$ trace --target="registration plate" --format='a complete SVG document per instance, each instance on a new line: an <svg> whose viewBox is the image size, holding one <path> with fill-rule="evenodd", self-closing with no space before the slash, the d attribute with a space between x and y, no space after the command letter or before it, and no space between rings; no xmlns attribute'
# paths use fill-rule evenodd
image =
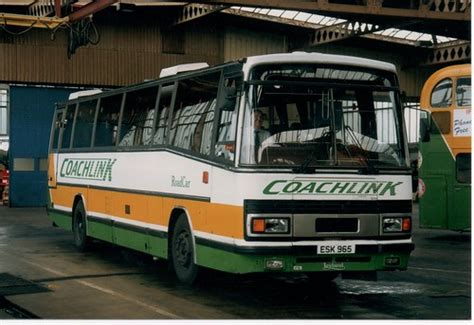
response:
<svg viewBox="0 0 474 325"><path fill-rule="evenodd" d="M355 252L355 244L330 243L326 243L328 244L322 244L317 246L317 254L327 255L330 254L354 254Z"/></svg>

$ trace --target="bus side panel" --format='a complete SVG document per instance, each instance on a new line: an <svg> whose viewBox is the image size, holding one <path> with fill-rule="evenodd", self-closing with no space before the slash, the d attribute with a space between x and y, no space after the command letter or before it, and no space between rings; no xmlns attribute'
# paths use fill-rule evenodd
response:
<svg viewBox="0 0 474 325"><path fill-rule="evenodd" d="M112 223L105 220L94 218L94 213L98 212L107 213L108 209L107 207L110 205L110 198L108 198L106 191L98 189L90 189L90 198L88 204L88 210L89 218L87 223L88 229L88 235L95 238L109 242L113 242L113 238Z"/></svg>
<svg viewBox="0 0 474 325"><path fill-rule="evenodd" d="M471 185L467 184L455 183L454 187L453 200L453 212L449 219L449 229L456 230L466 230L471 229L471 218L467 217L471 215Z"/></svg>
<svg viewBox="0 0 474 325"><path fill-rule="evenodd" d="M110 242L132 249L158 256L165 256L165 234L161 231L157 231L155 226L163 224L162 202L162 198L150 195L128 193L96 189L91 190L90 208L89 235L96 238ZM133 221L137 221L135 225ZM145 225L146 222L149 226Z"/></svg>
<svg viewBox="0 0 474 325"><path fill-rule="evenodd" d="M154 224L163 225L163 229L163 230L150 229L148 235L148 250L150 254L164 258L168 257L167 256L167 232L165 231L166 227L164 227L167 223L167 218L164 213L163 206L163 198L156 196L150 196L148 199L148 222Z"/></svg>
<svg viewBox="0 0 474 325"><path fill-rule="evenodd" d="M63 229L70 231L72 230L72 215L71 211L67 211L56 209L54 204L58 202L55 200L59 197L56 181L56 165L57 155L50 153L48 161L48 187L47 200L48 216L51 221L57 226Z"/></svg>
<svg viewBox="0 0 474 325"><path fill-rule="evenodd" d="M420 214L420 226L423 228L436 228L445 229L447 226L447 186L446 177L441 175L442 176L436 176L424 177L423 180L426 186L426 191L419 203Z"/></svg>
<svg viewBox="0 0 474 325"><path fill-rule="evenodd" d="M431 228L446 229L448 226L448 217L452 210L453 194L453 184L455 164L453 157L444 139L436 125L433 125L433 129L430 142L420 142L420 150L422 161L419 172L419 176L425 184L425 193L420 199L420 227L425 228Z"/></svg>
<svg viewBox="0 0 474 325"><path fill-rule="evenodd" d="M57 225L67 230L72 230L72 216L73 204L76 196L79 195L84 198L84 204L87 212L88 209L87 204L88 192L87 188L78 187L59 184L56 188L52 188L50 192L51 194L51 205L52 209L49 214L54 213L55 220L53 220ZM56 222L58 218L65 219L61 221Z"/></svg>
<svg viewBox="0 0 474 325"><path fill-rule="evenodd" d="M68 231L72 231L72 217L71 213L66 212L57 210L51 210L51 208L48 212L49 219L56 225L61 228Z"/></svg>

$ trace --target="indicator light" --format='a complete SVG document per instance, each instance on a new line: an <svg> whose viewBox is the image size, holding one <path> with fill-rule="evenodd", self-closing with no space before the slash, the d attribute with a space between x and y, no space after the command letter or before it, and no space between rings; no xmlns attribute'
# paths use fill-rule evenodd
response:
<svg viewBox="0 0 474 325"><path fill-rule="evenodd" d="M402 230L405 232L407 232L411 231L411 218L410 218L406 217L408 218L403 218Z"/></svg>
<svg viewBox="0 0 474 325"><path fill-rule="evenodd" d="M251 229L252 233L271 234L288 234L290 231L290 222L289 218L253 218L251 225L252 225Z"/></svg>
<svg viewBox="0 0 474 325"><path fill-rule="evenodd" d="M265 219L252 219L252 232L255 233L264 233L265 231Z"/></svg>

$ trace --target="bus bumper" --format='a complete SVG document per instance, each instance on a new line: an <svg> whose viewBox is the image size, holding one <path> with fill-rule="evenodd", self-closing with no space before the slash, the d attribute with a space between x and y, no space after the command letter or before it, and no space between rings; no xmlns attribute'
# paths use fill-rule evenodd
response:
<svg viewBox="0 0 474 325"><path fill-rule="evenodd" d="M278 249L271 252L261 248L253 249L237 247L233 249L225 249L213 247L209 245L197 243L197 264L203 266L227 272L240 274L247 273L278 272L323 272L384 271L407 270L409 256L414 247L414 243L396 244L356 245L356 254L338 255L318 255L315 246L293 247L286 249Z"/></svg>

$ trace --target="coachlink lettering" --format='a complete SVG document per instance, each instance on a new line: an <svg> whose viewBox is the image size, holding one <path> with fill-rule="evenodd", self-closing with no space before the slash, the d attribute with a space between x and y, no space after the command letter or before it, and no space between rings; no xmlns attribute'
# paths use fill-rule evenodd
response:
<svg viewBox="0 0 474 325"><path fill-rule="evenodd" d="M65 178L86 179L104 181L112 181L112 169L117 159L104 159L99 158L95 159L65 159L62 164L60 170L60 176Z"/></svg>
<svg viewBox="0 0 474 325"><path fill-rule="evenodd" d="M270 195L276 195L297 194L302 195L317 194L321 195L336 194L341 194L345 195L354 194L377 194L381 196L385 195L396 196L396 187L404 183L402 182L379 181L367 182L359 182L335 181L326 181L322 182L314 181L296 181L276 180L269 183L263 190L263 194Z"/></svg>

